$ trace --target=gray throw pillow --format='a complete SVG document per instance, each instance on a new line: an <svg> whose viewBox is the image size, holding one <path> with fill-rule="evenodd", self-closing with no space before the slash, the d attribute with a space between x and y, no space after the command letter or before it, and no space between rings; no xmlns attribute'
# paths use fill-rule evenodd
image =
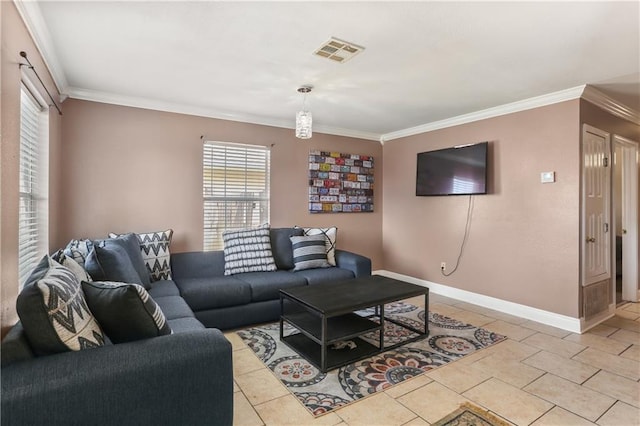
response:
<svg viewBox="0 0 640 426"><path fill-rule="evenodd" d="M133 265L127 252L121 247L117 245L108 245L103 247L95 246L88 256L85 262L85 268L94 281L113 281L130 283L134 283L142 285L142 281Z"/></svg>
<svg viewBox="0 0 640 426"><path fill-rule="evenodd" d="M293 254L293 258L295 266L294 271L316 268L322 268L331 267L327 259L326 244L325 235L314 235L312 236L304 236L290 237L292 244Z"/></svg>
<svg viewBox="0 0 640 426"><path fill-rule="evenodd" d="M108 282L95 282L82 282L82 286L89 307L101 325L107 336L114 343L119 343L133 341L164 335L171 334L171 329L167 323L164 314L148 293L141 285L124 283Z"/></svg>
<svg viewBox="0 0 640 426"><path fill-rule="evenodd" d="M39 355L46 355L70 351L75 351L103 346L105 342L102 330L88 307L80 284L73 272L59 264L48 256L44 256L27 280L23 289L18 297L16 306L18 314L28 340L35 353Z"/></svg>
<svg viewBox="0 0 640 426"><path fill-rule="evenodd" d="M94 245L102 247L108 247L113 245L117 245L124 249L128 255L133 266L139 276L143 286L148 289L151 281L151 278L142 254L138 236L134 233L128 233L123 235L109 234L110 238L101 240L94 241Z"/></svg>
<svg viewBox="0 0 640 426"><path fill-rule="evenodd" d="M295 236L303 236L303 228L270 228L270 239L272 252L277 269L282 270L290 270L294 268L292 245L290 237Z"/></svg>

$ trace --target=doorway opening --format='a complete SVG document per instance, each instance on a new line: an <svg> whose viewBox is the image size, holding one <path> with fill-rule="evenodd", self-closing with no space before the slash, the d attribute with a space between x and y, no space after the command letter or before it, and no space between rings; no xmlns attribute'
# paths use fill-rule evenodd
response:
<svg viewBox="0 0 640 426"><path fill-rule="evenodd" d="M612 203L614 239L612 246L612 256L614 268L613 280L615 284L615 299L616 305L629 301L634 302L638 301L638 143L619 136L613 135L613 161L612 186L613 192Z"/></svg>

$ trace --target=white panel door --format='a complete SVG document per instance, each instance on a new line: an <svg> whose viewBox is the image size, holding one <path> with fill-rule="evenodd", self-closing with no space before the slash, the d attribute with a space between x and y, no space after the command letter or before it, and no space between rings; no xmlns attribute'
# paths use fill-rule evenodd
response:
<svg viewBox="0 0 640 426"><path fill-rule="evenodd" d="M583 202L582 251L583 285L585 286L611 278L611 256L610 243L611 239L610 226L610 138L609 134L589 126L584 125L582 142L583 158Z"/></svg>

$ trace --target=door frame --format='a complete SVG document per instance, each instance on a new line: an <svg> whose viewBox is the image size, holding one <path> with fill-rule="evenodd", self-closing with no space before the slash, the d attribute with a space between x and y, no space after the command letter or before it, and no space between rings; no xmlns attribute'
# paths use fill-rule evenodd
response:
<svg viewBox="0 0 640 426"><path fill-rule="evenodd" d="M615 154L615 146L622 147L623 155L620 161L622 168L622 198L628 201L622 203L622 215L626 231L623 240L623 271L622 294L623 301L630 301L637 302L640 298L640 291L638 287L638 224L638 187L639 147L638 142L614 134L612 138L612 150ZM615 260L615 241L612 243L612 259ZM616 269L616 263L613 261L613 278L615 284ZM612 197L612 204L614 201L616 197ZM611 229L616 229L614 224Z"/></svg>

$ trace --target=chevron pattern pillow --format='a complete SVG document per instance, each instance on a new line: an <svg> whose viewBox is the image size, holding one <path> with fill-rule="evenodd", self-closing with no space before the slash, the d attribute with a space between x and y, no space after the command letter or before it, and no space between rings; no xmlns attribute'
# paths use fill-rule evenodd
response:
<svg viewBox="0 0 640 426"><path fill-rule="evenodd" d="M225 275L230 275L248 272L269 272L277 270L272 252L269 227L259 227L259 228L228 231L223 231L225 268Z"/></svg>
<svg viewBox="0 0 640 426"><path fill-rule="evenodd" d="M149 273L151 282L162 280L172 280L170 261L170 245L173 232L172 228L165 231L146 233L136 233L140 246L142 257ZM120 234L110 233L108 237L115 238L126 234Z"/></svg>
<svg viewBox="0 0 640 426"><path fill-rule="evenodd" d="M46 355L70 351L75 351L103 346L105 342L103 332L88 306L80 283L72 271L56 262L48 256L45 256L31 274L18 298L16 306L18 314L29 342L37 355Z"/></svg>
<svg viewBox="0 0 640 426"><path fill-rule="evenodd" d="M324 235L326 238L326 247L327 259L328 263L332 266L336 266L335 254L336 246L337 231L337 227L329 227L327 228L303 228L304 232L304 235L310 236L311 235Z"/></svg>

